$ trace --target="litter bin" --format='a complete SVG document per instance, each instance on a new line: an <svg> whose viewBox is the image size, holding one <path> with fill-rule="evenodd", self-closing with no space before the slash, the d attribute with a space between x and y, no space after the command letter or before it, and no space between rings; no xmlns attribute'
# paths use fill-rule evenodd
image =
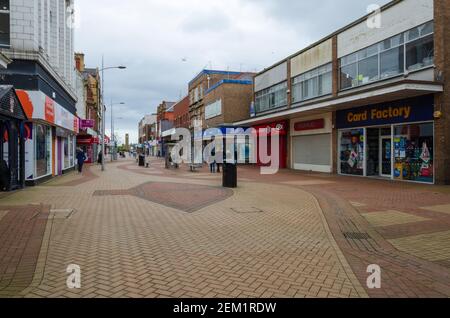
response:
<svg viewBox="0 0 450 318"><path fill-rule="evenodd" d="M141 167L145 167L145 156L141 154L139 156L139 166Z"/></svg>
<svg viewBox="0 0 450 318"><path fill-rule="evenodd" d="M228 188L236 188L237 186L237 166L236 164L224 163L223 166L223 187Z"/></svg>

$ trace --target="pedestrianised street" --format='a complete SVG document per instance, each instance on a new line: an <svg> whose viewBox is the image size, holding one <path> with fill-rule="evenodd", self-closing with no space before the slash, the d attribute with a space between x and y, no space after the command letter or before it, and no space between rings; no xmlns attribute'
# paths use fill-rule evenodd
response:
<svg viewBox="0 0 450 318"><path fill-rule="evenodd" d="M239 188L223 189L221 175L211 175L206 169L192 173L186 165L174 170L166 170L162 160L151 160L148 168L138 167L135 160L127 158L109 165L103 174L99 166L88 166L83 174L72 173L35 187L2 196L0 200L1 259L0 294L7 297L221 297L229 298L294 297L450 297L450 248L450 191L444 187L429 188L422 185L409 185L347 177L332 177L328 175L282 172L274 176L261 176L258 169L251 167L238 168ZM373 264L380 265L382 289L369 289L367 267ZM69 265L79 265L81 288L69 289L67 283Z"/></svg>

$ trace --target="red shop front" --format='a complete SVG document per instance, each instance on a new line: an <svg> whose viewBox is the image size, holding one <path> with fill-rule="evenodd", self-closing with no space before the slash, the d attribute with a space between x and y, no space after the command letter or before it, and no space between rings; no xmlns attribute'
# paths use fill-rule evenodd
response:
<svg viewBox="0 0 450 318"><path fill-rule="evenodd" d="M266 166L261 161L259 148L260 136L267 136L268 148L268 155L271 156L272 154L272 136L276 135L279 136L279 150L278 148L280 164L279 168L283 169L287 168L287 144L288 126L289 126L287 121L280 121L267 124L251 127L256 130L257 136L257 145L258 151L257 158L257 162L259 166Z"/></svg>
<svg viewBox="0 0 450 318"><path fill-rule="evenodd" d="M77 148L81 148L83 150L87 157L86 162L91 164L96 162L97 161L97 157L100 149L100 141L99 137L92 137L88 135L89 136L78 136L77 139Z"/></svg>

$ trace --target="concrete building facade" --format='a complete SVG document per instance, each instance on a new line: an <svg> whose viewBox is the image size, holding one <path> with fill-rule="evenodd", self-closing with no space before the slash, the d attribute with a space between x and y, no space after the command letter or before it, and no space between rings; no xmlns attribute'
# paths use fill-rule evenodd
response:
<svg viewBox="0 0 450 318"><path fill-rule="evenodd" d="M271 127L283 132L280 145L281 161L285 166L294 169L334 173L356 176L382 178L399 181L450 184L449 160L450 156L450 67L446 61L450 54L449 43L450 0L395 0L382 7L380 16L371 13L256 75L254 86L254 107L249 108L249 119L236 122L235 125L260 128ZM374 25L374 21L380 21L380 25Z"/></svg>
<svg viewBox="0 0 450 318"><path fill-rule="evenodd" d="M73 56L73 0L2 0L0 7L0 52L8 58L11 62L6 70L0 69L0 84L13 85L30 121L25 124L27 133L25 152L26 160L25 168L27 184L35 184L74 168L75 162L75 137L78 132L76 81L76 75Z"/></svg>

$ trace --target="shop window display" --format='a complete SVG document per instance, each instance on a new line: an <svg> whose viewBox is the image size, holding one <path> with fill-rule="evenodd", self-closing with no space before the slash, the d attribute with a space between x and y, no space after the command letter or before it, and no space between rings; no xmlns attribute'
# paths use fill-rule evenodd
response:
<svg viewBox="0 0 450 318"><path fill-rule="evenodd" d="M420 124L404 125L395 127L394 146L394 157L395 161L394 176L396 180L404 180L422 182L433 183L434 179L434 156L433 123L427 124Z"/></svg>
<svg viewBox="0 0 450 318"><path fill-rule="evenodd" d="M36 128L35 140L36 172L37 177L41 177L50 174L51 166L51 135L50 129L46 126L37 123Z"/></svg>
<svg viewBox="0 0 450 318"><path fill-rule="evenodd" d="M351 130L342 131L340 140L341 140L340 151L341 173L343 174L364 176L364 129L353 129Z"/></svg>

